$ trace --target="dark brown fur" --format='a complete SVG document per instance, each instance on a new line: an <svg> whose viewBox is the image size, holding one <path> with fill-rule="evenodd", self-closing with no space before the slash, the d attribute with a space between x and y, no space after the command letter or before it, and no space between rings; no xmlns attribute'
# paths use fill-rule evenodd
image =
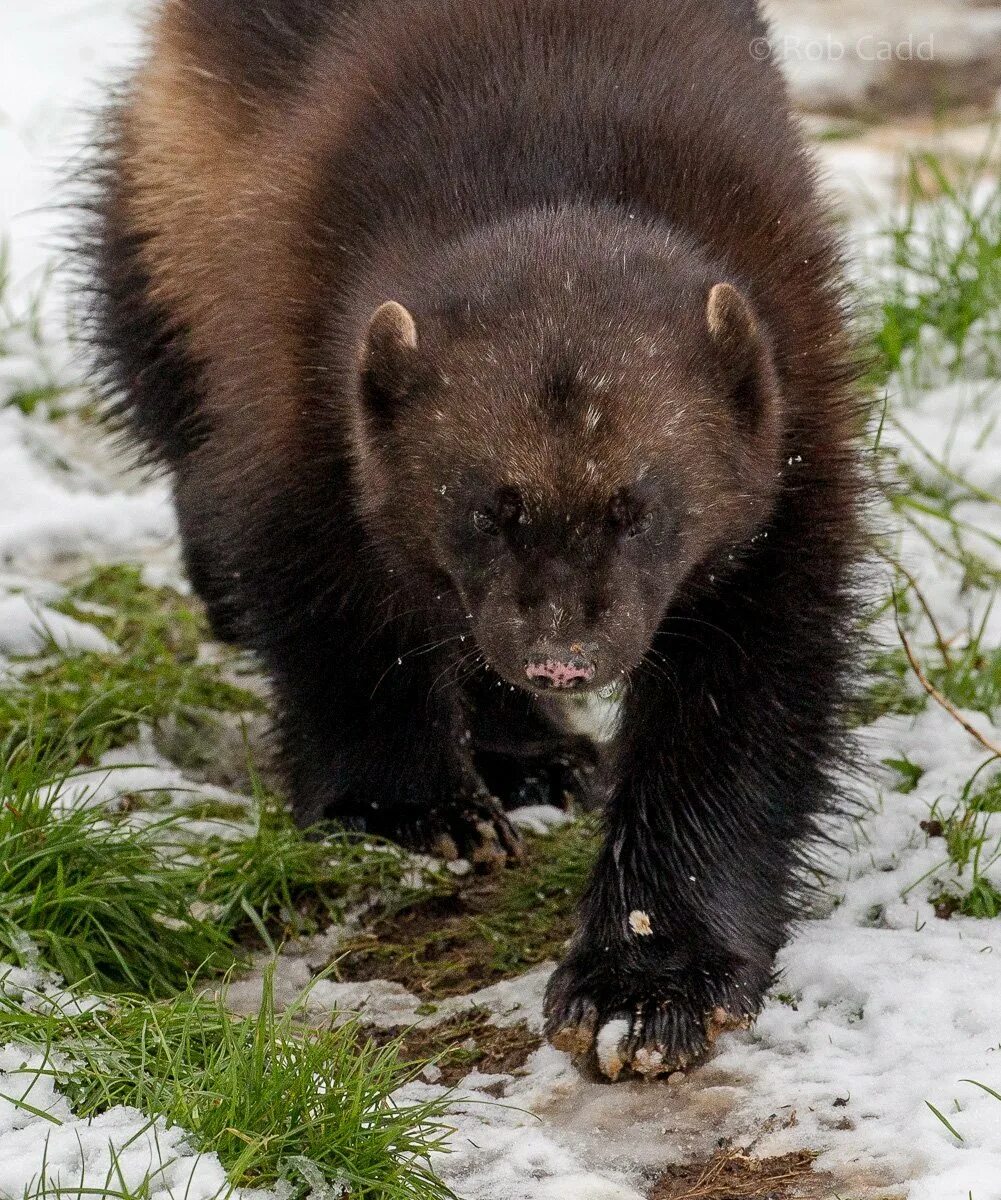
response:
<svg viewBox="0 0 1001 1200"><path fill-rule="evenodd" d="M852 572L859 551L859 428L835 246L776 71L748 51L763 29L750 0L167 0L146 62L111 115L94 223L95 341L120 417L173 477L188 566L220 633L256 650L274 680L292 803L304 824L327 816L426 845L517 845L490 792L524 796L526 778L562 786L599 757L608 789L608 839L583 907L581 933L549 988L550 1032L556 1043L588 1055L601 1022L630 1014L623 1061L653 1073L689 1063L719 1029L757 1011L791 915L802 842L831 803L853 656ZM586 657L596 685L628 678L619 736L599 755L572 736L524 676L526 654ZM647 913L653 933L636 934L629 913Z"/></svg>

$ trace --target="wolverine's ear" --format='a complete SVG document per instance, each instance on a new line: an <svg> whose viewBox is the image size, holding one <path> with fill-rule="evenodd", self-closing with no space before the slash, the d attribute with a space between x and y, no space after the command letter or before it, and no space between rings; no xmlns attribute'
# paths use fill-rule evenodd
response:
<svg viewBox="0 0 1001 1200"><path fill-rule="evenodd" d="M413 377L418 340L416 321L403 305L390 300L377 309L369 322L361 357L362 388L365 401L373 417L381 421L389 421L398 402L405 393Z"/></svg>
<svg viewBox="0 0 1001 1200"><path fill-rule="evenodd" d="M708 297L706 315L710 335L719 355L720 366L736 408L743 418L757 425L774 410L777 400L777 383L771 352L765 335L749 301L737 288L728 283L719 283L712 288Z"/></svg>

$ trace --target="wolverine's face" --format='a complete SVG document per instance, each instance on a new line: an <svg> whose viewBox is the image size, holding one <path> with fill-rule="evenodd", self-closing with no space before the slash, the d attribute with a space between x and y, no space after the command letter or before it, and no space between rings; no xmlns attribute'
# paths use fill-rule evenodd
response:
<svg viewBox="0 0 1001 1200"><path fill-rule="evenodd" d="M369 331L366 383L375 441L386 467L380 503L392 512L391 527L421 557L448 575L463 604L484 661L512 684L535 692L599 691L613 686L650 655L658 628L697 567L753 534L767 516L777 473L777 391L768 351L749 305L734 288L724 285L705 294L691 319L664 328L612 329L603 340L567 337L517 321L463 332L429 318L419 323L397 303L380 307Z"/></svg>
<svg viewBox="0 0 1001 1200"><path fill-rule="evenodd" d="M475 473L456 485L454 504L443 512L441 540L450 573L469 608L477 641L487 661L513 684L539 691L599 690L614 684L645 656L671 596L683 578L690 552L686 544L684 502L649 472L606 496L594 493L583 476L564 498L551 490L534 494L512 482L498 483Z"/></svg>

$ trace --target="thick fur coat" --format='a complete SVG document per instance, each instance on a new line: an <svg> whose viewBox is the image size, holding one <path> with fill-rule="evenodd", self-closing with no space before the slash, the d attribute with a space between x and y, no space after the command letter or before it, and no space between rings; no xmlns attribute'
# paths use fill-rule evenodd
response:
<svg viewBox="0 0 1001 1200"><path fill-rule="evenodd" d="M89 237L93 339L116 419L172 478L189 573L220 635L255 650L272 679L291 804L304 825L325 818L486 863L520 851L502 808L521 797L592 788L605 803L606 834L573 942L548 991L549 1036L592 1062L597 1030L623 1016L629 1032L603 1069L660 1074L692 1063L720 1032L757 1012L795 907L802 847L831 803L855 656L853 574L860 547L859 427L837 249L776 68L750 52L765 30L749 0L164 0L143 64L108 113ZM564 688L620 696L614 735L598 746L575 732Z"/></svg>

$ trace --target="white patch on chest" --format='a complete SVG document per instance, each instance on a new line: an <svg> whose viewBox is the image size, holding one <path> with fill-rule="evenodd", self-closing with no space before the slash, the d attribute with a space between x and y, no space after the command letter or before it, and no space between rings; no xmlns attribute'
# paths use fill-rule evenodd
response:
<svg viewBox="0 0 1001 1200"><path fill-rule="evenodd" d="M567 696L556 701L553 707L557 709L560 722L570 732L588 738L597 745L609 744L617 735L621 725L625 687L621 685L606 697L596 693L583 696Z"/></svg>

